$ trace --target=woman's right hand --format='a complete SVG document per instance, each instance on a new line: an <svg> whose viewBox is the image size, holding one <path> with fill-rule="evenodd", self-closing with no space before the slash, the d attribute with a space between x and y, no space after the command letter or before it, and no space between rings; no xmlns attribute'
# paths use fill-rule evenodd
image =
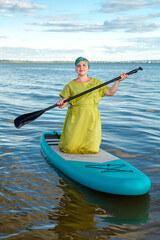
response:
<svg viewBox="0 0 160 240"><path fill-rule="evenodd" d="M58 106L62 106L64 103L62 99L58 101L57 104Z"/></svg>
<svg viewBox="0 0 160 240"><path fill-rule="evenodd" d="M68 103L64 103L64 100L66 100L66 98L63 98L57 102L58 107L60 108L64 108L67 104Z"/></svg>

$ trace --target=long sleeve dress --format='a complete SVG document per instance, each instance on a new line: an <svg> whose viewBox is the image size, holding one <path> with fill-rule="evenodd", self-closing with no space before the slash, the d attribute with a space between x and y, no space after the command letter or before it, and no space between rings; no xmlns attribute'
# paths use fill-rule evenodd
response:
<svg viewBox="0 0 160 240"><path fill-rule="evenodd" d="M68 109L64 123L59 145L60 150L66 153L83 154L99 153L99 147L101 143L101 120L100 113L98 108L98 104L101 99L104 95L109 86L105 85L107 86L102 87L70 101ZM90 81L81 83L74 80L70 81L64 88L60 94L61 97L68 98L87 90L98 85L102 84L104 82L92 77Z"/></svg>

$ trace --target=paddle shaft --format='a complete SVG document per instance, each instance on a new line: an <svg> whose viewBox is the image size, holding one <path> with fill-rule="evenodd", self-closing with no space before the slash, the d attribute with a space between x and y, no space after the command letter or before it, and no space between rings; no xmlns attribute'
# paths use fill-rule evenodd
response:
<svg viewBox="0 0 160 240"><path fill-rule="evenodd" d="M34 112L21 115L14 120L14 124L16 128L19 128L28 123L36 119L42 115L45 112L49 110L58 106L57 103L53 105L52 105L49 107L45 108L45 109ZM121 76L118 77L104 83L87 90L74 96L64 100L64 103L68 102L72 100L88 93L104 86L113 82L121 79ZM140 67L137 69L135 69L125 74L130 75L136 73L140 70L144 70Z"/></svg>
<svg viewBox="0 0 160 240"><path fill-rule="evenodd" d="M121 76L119 76L115 78L99 85L89 89L83 92L78 94L63 101L64 103L68 102L72 100L88 93L102 87L111 83L115 81L117 81L121 79ZM125 74L129 75L133 74L139 71L140 70L144 70L140 67L137 69L135 69ZM55 104L43 110L46 111L47 111L53 108L58 106L59 105Z"/></svg>

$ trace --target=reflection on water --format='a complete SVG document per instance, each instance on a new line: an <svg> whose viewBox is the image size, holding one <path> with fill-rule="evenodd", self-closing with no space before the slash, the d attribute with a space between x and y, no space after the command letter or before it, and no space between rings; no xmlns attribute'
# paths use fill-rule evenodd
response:
<svg viewBox="0 0 160 240"><path fill-rule="evenodd" d="M102 233L109 237L113 236L117 234L117 229L114 224L119 225L118 230L119 233L124 231L124 225L135 224L137 225L147 222L149 213L149 209L150 199L149 194L141 196L128 197L126 196L118 196L97 192L87 188L77 183L66 176L57 169L58 175L64 179L59 181L58 185L63 191L63 197L60 199L59 206L56 210L50 214L50 219L57 223L54 229L58 235L60 239L72 233L72 237L81 235L80 231L88 235L91 231L93 235L93 238L97 228L102 231Z"/></svg>
<svg viewBox="0 0 160 240"><path fill-rule="evenodd" d="M12 165L8 165L3 169L4 173L1 177L1 214L3 214L3 220L1 220L1 235L3 238L20 239L26 239L30 236L45 239L43 235L43 231L48 230L47 237L51 236L55 239L65 239L68 235L68 239L76 239L73 237L84 237L94 239L94 237L98 232L99 240L102 234L108 237L114 236L130 229L129 225L134 224L139 225L148 221L148 216L150 198L148 194L143 196L135 197L125 197L105 194L93 191L73 181L57 170L53 168L42 158L38 166L32 161L28 167L24 168L24 163L16 160ZM47 166L49 168L47 175L43 173ZM38 231L42 230L42 236Z"/></svg>
<svg viewBox="0 0 160 240"><path fill-rule="evenodd" d="M117 156L120 158L135 158L139 156L141 155L139 154L135 154L137 155L133 154L128 154L117 149L106 149L107 152L112 152Z"/></svg>

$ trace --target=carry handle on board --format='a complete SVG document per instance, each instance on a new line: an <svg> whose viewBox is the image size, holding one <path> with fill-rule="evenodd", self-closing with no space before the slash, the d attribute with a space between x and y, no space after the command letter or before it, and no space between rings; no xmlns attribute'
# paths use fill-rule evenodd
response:
<svg viewBox="0 0 160 240"><path fill-rule="evenodd" d="M20 128L26 124L27 124L41 116L43 113L49 110L58 106L59 105L55 104L49 107L45 108L45 109L34 112L29 113L18 116L14 121L14 124L16 128ZM92 88L85 91L76 95L65 100L64 99L64 103L68 102L83 95L95 90L109 84L113 82L121 79L121 76L118 76L118 77L104 83ZM130 75L136 73L140 70L143 70L142 67L137 68L125 74Z"/></svg>

